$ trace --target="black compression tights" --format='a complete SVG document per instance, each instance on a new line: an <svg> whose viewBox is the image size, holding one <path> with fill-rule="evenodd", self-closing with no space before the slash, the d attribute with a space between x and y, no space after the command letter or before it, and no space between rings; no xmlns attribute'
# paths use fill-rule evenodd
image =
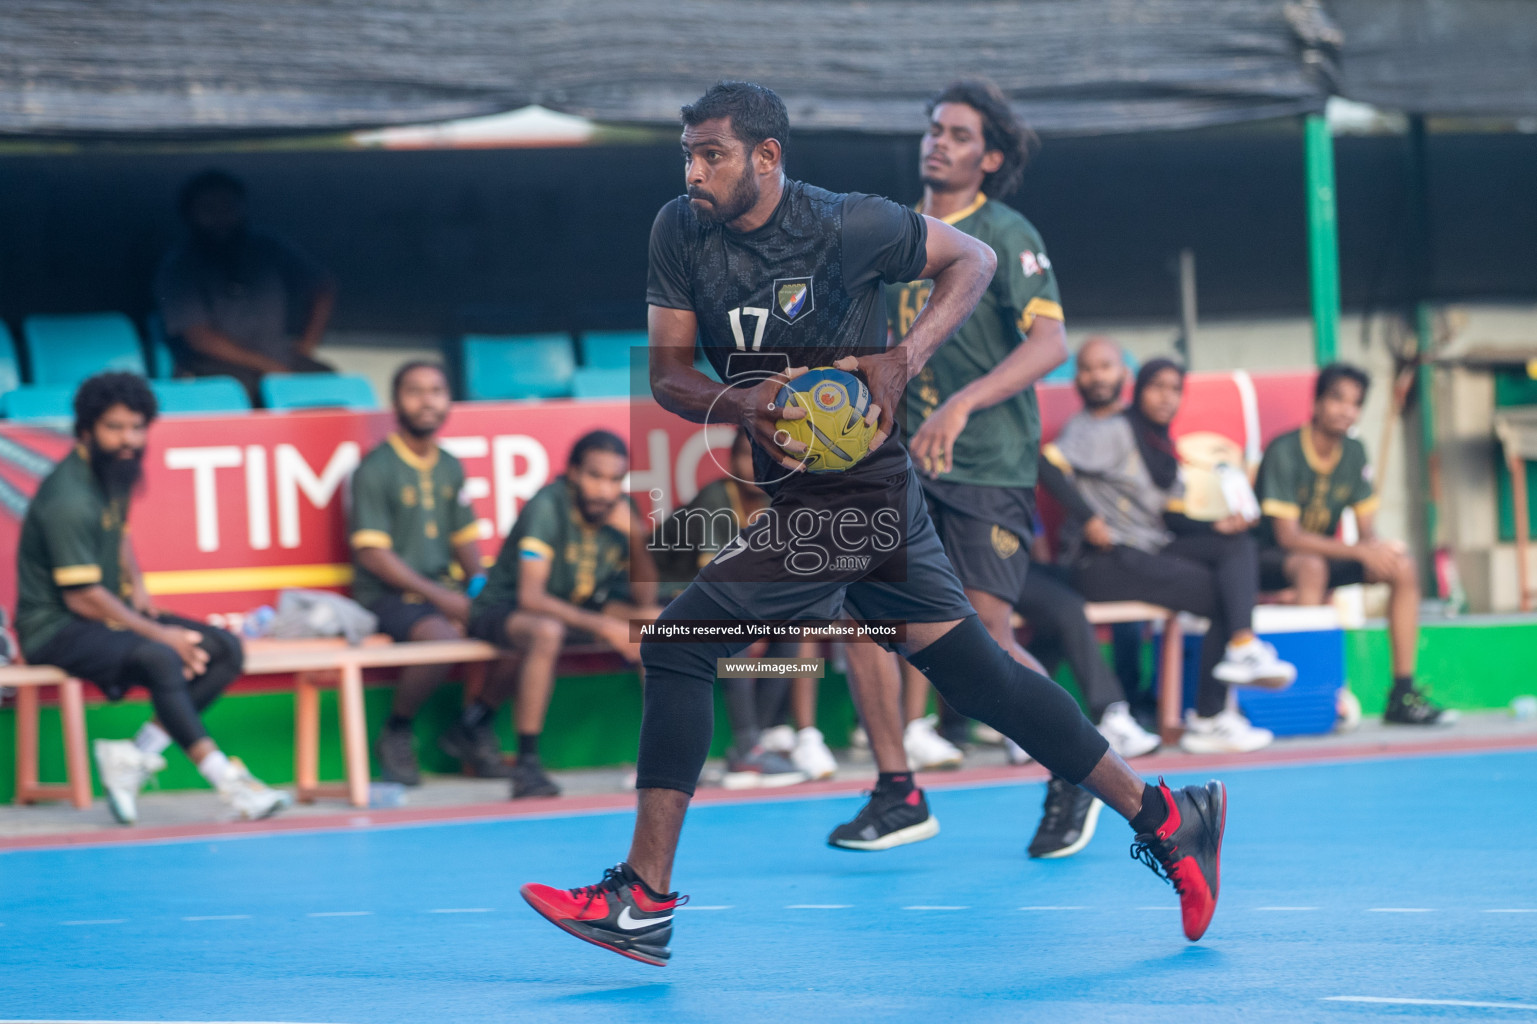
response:
<svg viewBox="0 0 1537 1024"><path fill-rule="evenodd" d="M175 650L164 644L145 640L136 645L125 660L125 666L133 681L148 688L158 721L175 742L184 750L208 736L199 714L242 672L243 660L239 642L221 631L206 629L203 644L210 656L208 666L204 673L190 680L183 677L183 664Z"/></svg>
<svg viewBox="0 0 1537 1024"><path fill-rule="evenodd" d="M958 711L989 724L1017 742L1043 766L1075 783L1083 781L1109 746L1081 712L1071 697L1051 680L1016 663L995 643L973 614L910 659ZM714 721L713 693L717 658L734 655L747 644L724 642L670 643L650 639L642 644L642 659L647 672L636 787L671 789L692 794L708 753ZM691 587L669 606L658 621L687 620L733 621L737 617L695 588Z"/></svg>

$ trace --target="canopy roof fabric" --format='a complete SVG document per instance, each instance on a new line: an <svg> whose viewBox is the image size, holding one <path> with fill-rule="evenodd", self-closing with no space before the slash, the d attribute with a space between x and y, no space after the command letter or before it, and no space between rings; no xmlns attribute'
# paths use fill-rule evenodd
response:
<svg viewBox="0 0 1537 1024"><path fill-rule="evenodd" d="M1038 129L1049 134L1092 134L1195 127L1319 110L1338 83L1353 98L1428 111L1537 111L1537 76L1532 76L1537 4L1522 0L967 0L942 4L919 0L376 0L16 0L0 6L0 135L107 137L268 135L422 123L494 113L533 103L614 123L675 125L678 108L720 77L760 80L785 96L795 128L907 132L920 124L923 98L958 75L986 75L999 83ZM1489 54L1527 60L1508 65Z"/></svg>
<svg viewBox="0 0 1537 1024"><path fill-rule="evenodd" d="M492 113L532 103L611 122L676 125L678 108L721 77L759 80L785 96L795 128L906 131L921 125L923 98L960 74L983 74L999 82L1038 128L1049 133L1106 133L1215 124L1321 109L1327 91L1280 0L976 0L943 4L914 0L566 0L263 0L20 0L0 7L0 132L29 135L216 135L333 130L424 122Z"/></svg>

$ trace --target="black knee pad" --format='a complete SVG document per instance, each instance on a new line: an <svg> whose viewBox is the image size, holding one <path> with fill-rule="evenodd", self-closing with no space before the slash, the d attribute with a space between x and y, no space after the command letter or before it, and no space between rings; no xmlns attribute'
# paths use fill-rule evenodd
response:
<svg viewBox="0 0 1537 1024"><path fill-rule="evenodd" d="M1109 748L1106 740L1087 719L1071 696L1052 680L1014 661L991 637L974 614L961 621L952 630L907 659L926 676L945 699L960 713L987 723L1014 740L1046 768L1076 784L1085 779Z"/></svg>

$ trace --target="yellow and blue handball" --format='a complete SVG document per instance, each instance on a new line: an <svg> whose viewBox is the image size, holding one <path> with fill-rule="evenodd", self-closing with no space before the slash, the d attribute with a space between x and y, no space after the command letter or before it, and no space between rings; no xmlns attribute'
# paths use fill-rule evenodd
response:
<svg viewBox="0 0 1537 1024"><path fill-rule="evenodd" d="M782 435L806 445L802 466L809 472L837 472L855 465L869 453L869 445L878 428L864 421L870 405L870 393L864 382L851 373L832 367L821 367L809 371L785 384L779 392L776 401L781 410L797 406L807 411L807 417L800 419L779 419L777 426Z"/></svg>

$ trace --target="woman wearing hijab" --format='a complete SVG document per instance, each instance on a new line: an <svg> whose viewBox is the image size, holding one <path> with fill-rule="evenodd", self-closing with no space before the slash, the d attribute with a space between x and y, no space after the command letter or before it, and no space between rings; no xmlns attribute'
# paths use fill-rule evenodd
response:
<svg viewBox="0 0 1537 1024"><path fill-rule="evenodd" d="M1295 667L1279 659L1273 647L1253 634L1252 614L1258 587L1257 546L1248 531L1253 524L1236 514L1213 523L1195 522L1177 513L1184 493L1178 456L1169 429L1182 397L1184 371L1171 360L1150 359L1137 374L1131 407L1119 410L1119 387L1113 388L1114 402L1092 401L1094 381L1077 381L1087 407L1065 425L1046 455L1072 478L1090 516L1068 524L1064 532L1064 553L1074 568L1074 585L1091 601L1139 600L1205 617L1212 623L1203 643L1197 707L1188 713L1181 747L1193 753L1250 752L1270 744L1274 735L1251 725L1228 701L1229 684L1285 685L1295 677Z"/></svg>

